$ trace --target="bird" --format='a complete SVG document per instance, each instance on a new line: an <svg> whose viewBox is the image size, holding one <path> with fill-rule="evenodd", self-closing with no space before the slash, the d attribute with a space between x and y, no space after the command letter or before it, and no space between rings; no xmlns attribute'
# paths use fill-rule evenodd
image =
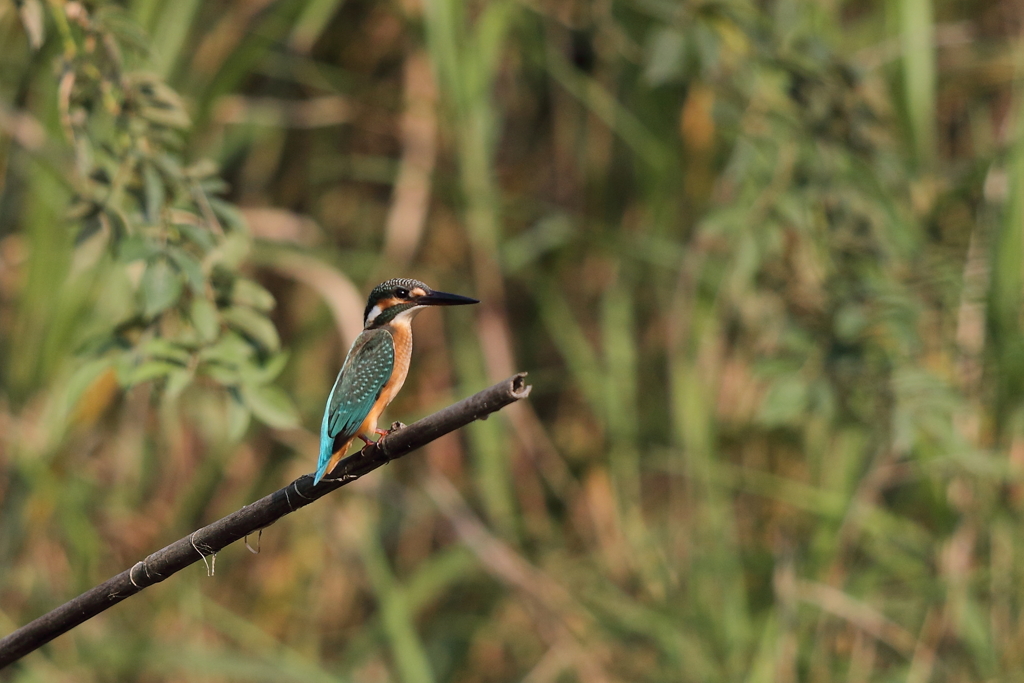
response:
<svg viewBox="0 0 1024 683"><path fill-rule="evenodd" d="M478 299L434 290L421 281L405 278L394 278L379 284L370 292L364 314L364 328L352 344L327 400L321 426L319 459L314 481L315 486L344 457L352 441L357 437L370 445L373 434L387 434L376 427L380 415L401 389L406 379L410 364L412 345L412 319L426 307L477 304Z"/></svg>

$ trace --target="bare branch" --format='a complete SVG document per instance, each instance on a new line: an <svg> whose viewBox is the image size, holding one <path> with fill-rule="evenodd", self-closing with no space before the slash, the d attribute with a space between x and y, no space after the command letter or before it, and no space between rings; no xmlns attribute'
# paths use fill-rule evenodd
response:
<svg viewBox="0 0 1024 683"><path fill-rule="evenodd" d="M525 373L518 373L510 378L382 438L380 443L368 446L341 461L330 476L314 487L312 474L302 476L287 486L153 553L132 567L17 630L0 640L0 670L106 609L200 560L204 561L228 545L262 529L348 483L447 434L529 395L531 387L525 383Z"/></svg>

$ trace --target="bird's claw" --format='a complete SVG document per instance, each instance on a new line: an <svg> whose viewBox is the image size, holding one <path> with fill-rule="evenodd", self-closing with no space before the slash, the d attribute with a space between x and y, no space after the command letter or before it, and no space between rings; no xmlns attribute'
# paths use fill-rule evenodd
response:
<svg viewBox="0 0 1024 683"><path fill-rule="evenodd" d="M375 427L374 432L379 435L379 439L375 441L362 434L357 435L365 444L364 448L373 445L380 445L384 438L393 433L406 427L404 423L397 421L392 423L392 424L388 430L382 430Z"/></svg>

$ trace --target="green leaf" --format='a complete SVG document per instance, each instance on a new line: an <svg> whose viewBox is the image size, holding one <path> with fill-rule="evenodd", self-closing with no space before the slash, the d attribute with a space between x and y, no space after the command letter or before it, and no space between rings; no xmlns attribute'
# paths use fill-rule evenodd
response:
<svg viewBox="0 0 1024 683"><path fill-rule="evenodd" d="M205 292L206 279L199 261L185 250L179 247L171 247L167 248L167 253L179 269L185 276L191 290L197 295L201 295Z"/></svg>
<svg viewBox="0 0 1024 683"><path fill-rule="evenodd" d="M198 185L201 190L208 195L215 194L222 194L228 192L230 189L230 185L221 178L214 176L199 181Z"/></svg>
<svg viewBox="0 0 1024 683"><path fill-rule="evenodd" d="M282 429L295 427L298 423L298 414L289 396L281 389L274 385L269 384L261 386L245 385L240 390L245 403L256 417L269 426Z"/></svg>
<svg viewBox="0 0 1024 683"><path fill-rule="evenodd" d="M145 195L145 210L147 219L151 224L155 224L159 221L162 210L166 200L166 191L163 180L160 174L152 163L146 162L142 167Z"/></svg>
<svg viewBox="0 0 1024 683"><path fill-rule="evenodd" d="M181 222L175 222L174 225L183 236L205 252L212 250L215 245L215 240L213 235L208 228L198 225Z"/></svg>
<svg viewBox="0 0 1024 683"><path fill-rule="evenodd" d="M254 342L264 351L272 353L280 350L280 340L276 329L271 321L264 315L248 307L230 307L222 311L222 317L229 326Z"/></svg>
<svg viewBox="0 0 1024 683"><path fill-rule="evenodd" d="M222 386L227 387L233 387L238 385L241 381L241 377L237 366L218 362L208 362L203 364L199 368L199 373L205 376L209 377Z"/></svg>
<svg viewBox="0 0 1024 683"><path fill-rule="evenodd" d="M107 207L103 213L110 227L112 242L116 244L120 240L131 234L131 225L119 211L111 207Z"/></svg>
<svg viewBox="0 0 1024 683"><path fill-rule="evenodd" d="M207 343L213 342L218 336L220 325L216 307L212 302L204 298L194 298L191 305L189 316L196 331L201 341Z"/></svg>
<svg viewBox="0 0 1024 683"><path fill-rule="evenodd" d="M179 129L187 128L191 122L180 95L154 75L146 73L137 72L125 77L136 105L136 115L151 122L156 125Z"/></svg>
<svg viewBox="0 0 1024 683"><path fill-rule="evenodd" d="M186 365L191 357L191 353L188 350L173 342L163 338L150 338L141 345L140 349L143 355L149 358L163 360L180 365Z"/></svg>
<svg viewBox="0 0 1024 683"><path fill-rule="evenodd" d="M235 280L232 290L232 304L248 306L264 312L272 310L276 303L272 294L254 281L240 277Z"/></svg>
<svg viewBox="0 0 1024 683"><path fill-rule="evenodd" d="M188 115L183 109L171 107L159 106L148 106L142 105L137 111L139 116L148 120L156 125L171 128L184 129L190 125L190 120Z"/></svg>
<svg viewBox="0 0 1024 683"><path fill-rule="evenodd" d="M237 270L246 257L250 248L250 241L246 236L239 233L234 233L228 235L216 248L210 251L206 258L206 267L219 265L229 271L233 272Z"/></svg>
<svg viewBox="0 0 1024 683"><path fill-rule="evenodd" d="M241 375L246 383L257 384L265 384L270 382L277 378L286 365L289 355L287 352L281 352L274 355L270 358L262 365L257 365L253 363L243 363L239 369Z"/></svg>
<svg viewBox="0 0 1024 683"><path fill-rule="evenodd" d="M120 240L117 255L118 261L125 264L140 260L147 260L159 254L160 248L151 238L141 235L133 235Z"/></svg>
<svg viewBox="0 0 1024 683"><path fill-rule="evenodd" d="M236 365L244 363L253 355L255 349L241 336L234 332L227 332L216 343L200 351L199 355L200 361Z"/></svg>
<svg viewBox="0 0 1024 683"><path fill-rule="evenodd" d="M168 374L167 383L165 389L165 395L170 401L178 398L181 394L191 383L194 377L194 373L187 369L179 369Z"/></svg>
<svg viewBox="0 0 1024 683"><path fill-rule="evenodd" d="M760 422L766 426L773 427L794 423L799 421L805 411L808 404L808 388L802 378L795 376L786 376L780 378L773 383L763 401L758 416Z"/></svg>
<svg viewBox="0 0 1024 683"><path fill-rule="evenodd" d="M199 180L218 175L219 168L216 162L208 158L203 158L182 170L181 173L187 177L194 180Z"/></svg>
<svg viewBox="0 0 1024 683"><path fill-rule="evenodd" d="M157 154L151 158L151 162L167 177L176 181L181 179L185 174L180 159L176 155L164 152Z"/></svg>
<svg viewBox="0 0 1024 683"><path fill-rule="evenodd" d="M847 304L839 309L834 316L834 330L837 337L842 340L847 341L855 341L863 332L867 328L869 321L862 306L851 304Z"/></svg>
<svg viewBox="0 0 1024 683"><path fill-rule="evenodd" d="M644 70L644 77L650 85L657 86L678 79L684 75L686 39L683 34L674 28L660 28L651 35L648 45L648 57L646 66Z"/></svg>
<svg viewBox="0 0 1024 683"><path fill-rule="evenodd" d="M144 362L133 367L118 366L118 378L121 385L127 387L167 376L182 369L180 365L158 360Z"/></svg>
<svg viewBox="0 0 1024 683"><path fill-rule="evenodd" d="M247 233L248 227L247 223L243 215L236 206L226 201L213 197L208 197L208 201L216 216L223 222L225 227L232 233L243 235Z"/></svg>
<svg viewBox="0 0 1024 683"><path fill-rule="evenodd" d="M180 275L165 259L159 258L150 263L145 272L142 281L143 313L146 318L154 317L177 302L182 292L183 287Z"/></svg>
<svg viewBox="0 0 1024 683"><path fill-rule="evenodd" d="M251 421L251 413L249 409L238 400L234 398L229 398L227 405L227 435L229 440L234 441L240 440L244 435Z"/></svg>

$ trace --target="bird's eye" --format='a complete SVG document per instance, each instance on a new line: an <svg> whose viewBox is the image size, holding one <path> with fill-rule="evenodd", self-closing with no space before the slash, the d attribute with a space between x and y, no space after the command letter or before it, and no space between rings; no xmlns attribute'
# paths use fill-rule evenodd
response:
<svg viewBox="0 0 1024 683"><path fill-rule="evenodd" d="M409 297L409 290L405 288L398 288L393 292L397 298L406 299Z"/></svg>

